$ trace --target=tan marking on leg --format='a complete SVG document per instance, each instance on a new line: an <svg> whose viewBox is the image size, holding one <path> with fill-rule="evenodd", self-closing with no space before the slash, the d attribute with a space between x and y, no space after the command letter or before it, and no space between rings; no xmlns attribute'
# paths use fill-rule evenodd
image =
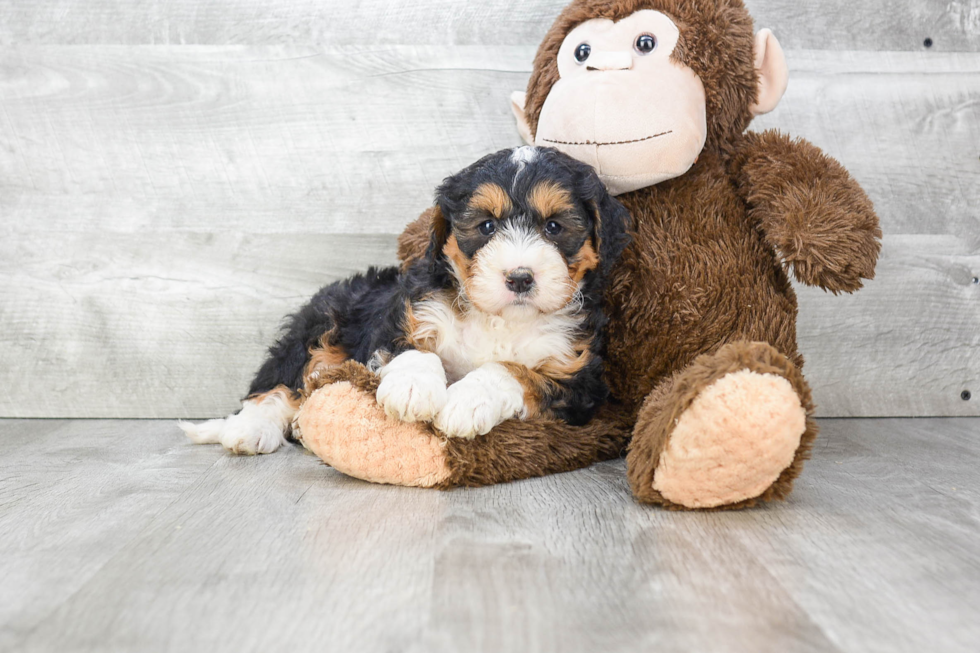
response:
<svg viewBox="0 0 980 653"><path fill-rule="evenodd" d="M281 397L293 410L297 410L302 402L302 398L299 392L294 391L285 385L280 385L267 392L249 395L246 400L260 404L274 397Z"/></svg>
<svg viewBox="0 0 980 653"><path fill-rule="evenodd" d="M522 387L524 391L524 403L526 410L526 418L541 416L543 401L549 390L550 382L545 376L520 364L509 362L502 362L501 364L508 372Z"/></svg>
<svg viewBox="0 0 980 653"><path fill-rule="evenodd" d="M309 359L304 369L304 393L308 394L318 387L316 383L319 377L327 370L338 367L351 357L345 352L341 346L329 344L332 331L321 335L318 346L309 350Z"/></svg>
<svg viewBox="0 0 980 653"><path fill-rule="evenodd" d="M535 186L528 195L528 203L539 215L546 219L558 213L574 210L574 205L569 191L552 181L546 181Z"/></svg>
<svg viewBox="0 0 980 653"><path fill-rule="evenodd" d="M404 338L406 343L411 347L418 349L418 343L420 327L420 323L418 318L415 314L412 302L409 300L405 300L405 313L403 327Z"/></svg>
<svg viewBox="0 0 980 653"><path fill-rule="evenodd" d="M499 185L492 183L484 183L479 186L470 199L468 205L471 209L484 211L493 215L497 218L501 218L508 214L512 208L512 204L509 196L505 190Z"/></svg>
<svg viewBox="0 0 980 653"><path fill-rule="evenodd" d="M591 350L591 339L579 340L574 345L575 357L568 359L550 359L538 366L537 371L546 377L557 380L566 380L578 374L593 358Z"/></svg>
<svg viewBox="0 0 980 653"><path fill-rule="evenodd" d="M245 399L261 404L268 400L278 397L296 413L304 401L304 394L294 390L284 385L280 385L267 392L250 395ZM286 435L288 436L292 429L291 419L289 424L286 427Z"/></svg>
<svg viewBox="0 0 980 653"><path fill-rule="evenodd" d="M432 333L430 325L423 323L415 313L413 304L410 300L406 300L405 315L405 319L403 327L405 343L411 348L422 351L432 351L436 340L436 334Z"/></svg>
<svg viewBox="0 0 980 653"><path fill-rule="evenodd" d="M443 331L451 327L450 323L436 319L432 319L432 313L423 313L421 317L415 310L415 305L409 302L406 307L405 336L405 341L411 348L427 352L436 352L437 345L443 338ZM452 291L447 290L429 294L422 298L419 303L437 303L447 307L451 313L459 314L461 310L457 295Z"/></svg>

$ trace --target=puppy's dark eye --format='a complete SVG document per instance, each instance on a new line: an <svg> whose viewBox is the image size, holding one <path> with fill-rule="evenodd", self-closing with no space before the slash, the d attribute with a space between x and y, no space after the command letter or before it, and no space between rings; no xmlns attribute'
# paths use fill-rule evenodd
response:
<svg viewBox="0 0 980 653"><path fill-rule="evenodd" d="M577 62L581 64L585 62L589 58L591 51L591 46L586 43L581 43L575 50L574 55Z"/></svg>
<svg viewBox="0 0 980 653"><path fill-rule="evenodd" d="M485 236L489 236L493 234L496 230L496 226L492 220L488 220L481 223L478 227L480 233Z"/></svg>
<svg viewBox="0 0 980 653"><path fill-rule="evenodd" d="M562 225L555 221L552 220L547 222L545 226L545 230L548 235L554 236L559 234L563 229Z"/></svg>
<svg viewBox="0 0 980 653"><path fill-rule="evenodd" d="M642 34L637 39L635 43L635 48L639 54L648 54L656 48L657 42L655 36L648 34Z"/></svg>

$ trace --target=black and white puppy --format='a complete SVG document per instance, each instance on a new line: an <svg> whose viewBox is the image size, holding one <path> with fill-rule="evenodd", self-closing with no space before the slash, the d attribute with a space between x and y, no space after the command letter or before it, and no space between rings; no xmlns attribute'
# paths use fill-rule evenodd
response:
<svg viewBox="0 0 980 653"><path fill-rule="evenodd" d="M405 268L372 269L321 289L304 308L288 319L285 334L273 347L255 378L240 412L227 418L181 427L195 443L220 443L236 454L272 453L284 442L310 376L350 359L378 368L381 379L376 399L390 416L406 421L430 421L447 436L470 438L487 432L506 419L546 415L577 425L587 422L609 393L602 379L603 328L602 293L604 278L628 241L628 211L609 195L592 168L550 148L523 147L491 154L448 179L438 189L427 256Z"/></svg>

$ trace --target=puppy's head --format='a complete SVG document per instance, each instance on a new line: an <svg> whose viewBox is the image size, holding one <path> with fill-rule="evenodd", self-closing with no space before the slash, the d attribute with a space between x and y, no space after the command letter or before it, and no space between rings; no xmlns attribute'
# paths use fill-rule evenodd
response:
<svg viewBox="0 0 980 653"><path fill-rule="evenodd" d="M530 316L562 310L585 288L596 288L628 242L628 211L609 194L591 167L550 148L523 147L491 154L448 179L438 188L430 258L435 265L445 267L469 302L480 311L506 317Z"/></svg>

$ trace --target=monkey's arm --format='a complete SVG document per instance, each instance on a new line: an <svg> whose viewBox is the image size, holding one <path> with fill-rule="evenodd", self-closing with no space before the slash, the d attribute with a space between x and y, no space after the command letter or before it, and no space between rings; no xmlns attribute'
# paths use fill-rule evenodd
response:
<svg viewBox="0 0 980 653"><path fill-rule="evenodd" d="M432 237L432 217L435 211L435 207L431 207L425 211L415 220L408 225L399 237L397 254L403 270L413 263L424 258Z"/></svg>
<svg viewBox="0 0 980 653"><path fill-rule="evenodd" d="M803 283L817 286L834 293L855 291L862 287L862 279L872 279L880 248L881 229L871 202L860 186L839 163L805 140L793 139L772 130L761 133L747 133L737 147L731 166L731 172L740 193L749 206L749 216L764 233L768 243L774 247L787 265L792 265L796 279Z"/></svg>

